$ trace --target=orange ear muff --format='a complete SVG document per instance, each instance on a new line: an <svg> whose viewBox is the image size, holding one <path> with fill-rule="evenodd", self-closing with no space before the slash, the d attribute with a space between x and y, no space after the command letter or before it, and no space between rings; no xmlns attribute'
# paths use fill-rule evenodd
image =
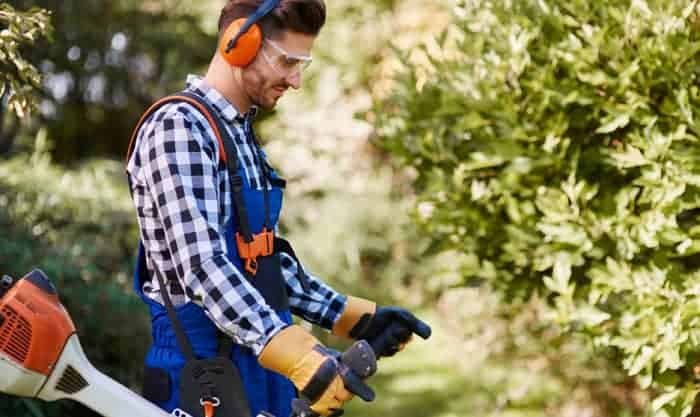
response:
<svg viewBox="0 0 700 417"><path fill-rule="evenodd" d="M255 58L262 42L262 32L257 24L253 24L246 32L239 36L234 47L227 52L229 42L239 33L240 29L244 24L247 19L241 18L232 22L225 31L221 39L219 46L219 51L223 57L230 65L238 67L245 67Z"/></svg>

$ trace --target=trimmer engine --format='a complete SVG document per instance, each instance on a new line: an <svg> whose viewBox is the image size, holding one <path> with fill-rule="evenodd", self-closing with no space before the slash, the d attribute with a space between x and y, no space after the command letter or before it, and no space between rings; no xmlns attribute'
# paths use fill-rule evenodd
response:
<svg viewBox="0 0 700 417"><path fill-rule="evenodd" d="M34 397L47 401L69 398L79 402L107 417L166 417L170 415L100 372L90 364L81 347L71 318L60 302L55 288L43 272L37 269L18 280L5 276L0 279L0 392L23 397Z"/></svg>
<svg viewBox="0 0 700 417"><path fill-rule="evenodd" d="M47 379L52 373L62 351L68 340L75 332L75 327L70 317L59 301L55 288L41 270L34 270L22 279L16 281L8 276L4 276L0 282L0 375L0 391L16 395L33 397L37 395Z"/></svg>

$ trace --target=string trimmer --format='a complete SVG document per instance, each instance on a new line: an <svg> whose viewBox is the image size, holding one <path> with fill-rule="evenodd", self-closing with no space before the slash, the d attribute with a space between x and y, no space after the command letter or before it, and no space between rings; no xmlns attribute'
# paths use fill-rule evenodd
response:
<svg viewBox="0 0 700 417"><path fill-rule="evenodd" d="M180 410L175 410L172 416L99 371L88 360L81 346L71 317L59 301L56 289L43 272L35 270L18 280L5 276L0 279L0 392L16 396L36 398L47 401L66 399L74 400L107 417L188 417ZM366 342L357 342L338 358L343 370L342 374L347 389L366 400L374 399L374 392L362 381L376 372L376 358L372 349ZM306 403L297 399L292 406L298 416L305 417L312 414Z"/></svg>

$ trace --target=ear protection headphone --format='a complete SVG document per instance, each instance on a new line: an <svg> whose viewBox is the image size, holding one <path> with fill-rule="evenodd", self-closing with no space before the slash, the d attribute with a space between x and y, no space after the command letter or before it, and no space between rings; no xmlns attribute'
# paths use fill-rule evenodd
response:
<svg viewBox="0 0 700 417"><path fill-rule="evenodd" d="M242 18L234 20L226 29L220 40L219 47L219 51L226 61L231 65L237 67L245 67L254 59L261 46L263 38L263 34L257 22L276 7L281 0L265 0L256 10L255 12L246 19Z"/></svg>

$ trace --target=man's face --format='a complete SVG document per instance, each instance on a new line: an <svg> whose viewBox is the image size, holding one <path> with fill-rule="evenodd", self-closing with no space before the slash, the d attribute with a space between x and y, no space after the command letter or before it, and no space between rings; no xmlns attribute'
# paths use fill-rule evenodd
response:
<svg viewBox="0 0 700 417"><path fill-rule="evenodd" d="M310 56L315 36L295 32L285 31L279 39L263 41L261 48L253 62L243 69L242 73L243 87L253 103L262 108L268 110L272 109L280 98L289 87L296 89L300 88L301 84L302 72L298 67L291 69L285 59L285 53L294 56Z"/></svg>

